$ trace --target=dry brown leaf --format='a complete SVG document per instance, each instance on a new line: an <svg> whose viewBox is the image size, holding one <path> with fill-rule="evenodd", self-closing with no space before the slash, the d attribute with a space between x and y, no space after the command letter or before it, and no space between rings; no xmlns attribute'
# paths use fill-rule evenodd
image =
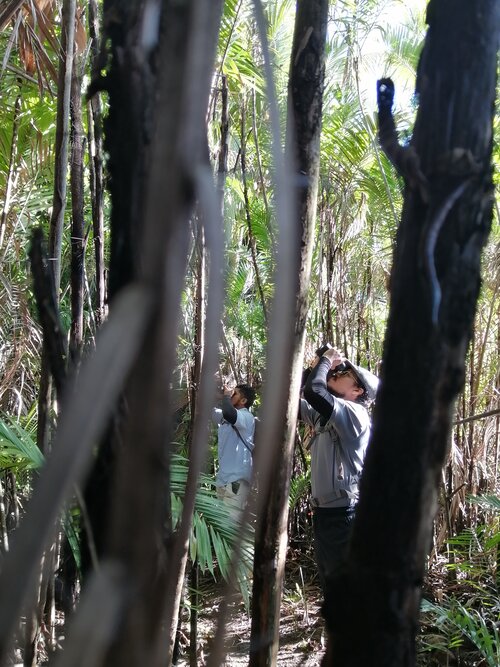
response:
<svg viewBox="0 0 500 667"><path fill-rule="evenodd" d="M19 53L20 59L24 66L25 70L29 75L34 75L36 68L36 64L32 46L27 30L23 24L20 24L18 32L18 37Z"/></svg>
<svg viewBox="0 0 500 667"><path fill-rule="evenodd" d="M87 45L87 33L84 21L84 11L78 11L76 16L75 33L75 37L76 53L79 54L83 53L86 49Z"/></svg>

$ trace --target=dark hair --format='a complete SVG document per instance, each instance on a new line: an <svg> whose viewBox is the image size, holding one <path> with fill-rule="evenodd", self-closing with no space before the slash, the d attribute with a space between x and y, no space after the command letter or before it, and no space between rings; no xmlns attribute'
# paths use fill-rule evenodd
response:
<svg viewBox="0 0 500 667"><path fill-rule="evenodd" d="M255 390L251 386L247 384L240 384L236 386L236 387L244 397L246 401L245 407L250 408L255 400L256 394Z"/></svg>

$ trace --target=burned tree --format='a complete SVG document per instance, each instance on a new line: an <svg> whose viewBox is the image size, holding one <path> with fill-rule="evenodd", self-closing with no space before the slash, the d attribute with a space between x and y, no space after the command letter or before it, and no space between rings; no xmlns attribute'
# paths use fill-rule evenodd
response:
<svg viewBox="0 0 500 667"><path fill-rule="evenodd" d="M379 81L381 137L392 161L398 166L405 180L405 202L397 240L391 283L392 298L383 359L382 384L376 410L373 435L366 462L357 517L345 572L332 582L326 610L331 636L325 664L346 665L413 665L422 585L441 473L447 453L454 403L464 383L464 359L471 334L480 284L480 256L491 227L493 195L491 158L500 8L496 0L461 2L431 0L427 12L428 31L419 66L417 81L419 109L409 150L398 148L390 114L391 82ZM359 641L358 629L363 628L363 642Z"/></svg>

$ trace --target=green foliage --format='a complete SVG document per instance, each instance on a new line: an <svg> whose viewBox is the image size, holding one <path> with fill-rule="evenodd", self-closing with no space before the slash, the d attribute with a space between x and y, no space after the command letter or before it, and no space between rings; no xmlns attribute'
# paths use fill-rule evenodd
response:
<svg viewBox="0 0 500 667"><path fill-rule="evenodd" d="M421 637L421 647L423 652L438 651L460 655L473 652L475 661L478 653L485 665L498 666L500 657L500 637L499 633L500 607L498 596L497 562L500 537L498 518L500 511L500 498L492 495L469 497L470 503L494 514L495 520L465 530L460 534L448 540L449 547L453 553L453 559L448 565L448 569L457 575L458 588L455 587L454 596L446 595L440 604L422 600L422 617L426 630Z"/></svg>
<svg viewBox="0 0 500 667"><path fill-rule="evenodd" d="M44 459L43 455L40 451L33 439L32 434L7 416L4 415L0 422L0 470L10 470L18 473L27 470L37 470L43 465Z"/></svg>
<svg viewBox="0 0 500 667"><path fill-rule="evenodd" d="M306 470L308 471L293 477L290 484L289 503L289 509L291 510L298 505L299 502L305 498L307 498L310 493L310 470Z"/></svg>
<svg viewBox="0 0 500 667"><path fill-rule="evenodd" d="M215 560L224 579L229 578L232 555L237 544L241 541L240 556L236 561L235 575L244 599L248 605L249 593L249 583L248 576L252 569L253 555L253 529L249 526L243 526L230 516L227 505L217 498L212 478L202 474L196 497L189 551L191 560L197 562L202 572L209 572L215 576ZM171 466L171 476L172 508L174 528L180 518L182 507L182 499L187 479L188 460L179 455L174 455Z"/></svg>
<svg viewBox="0 0 500 667"><path fill-rule="evenodd" d="M204 475L200 481L200 486L197 494L190 545L190 554L193 561L197 561L202 572L208 571L215 576L215 560L224 578L228 576L232 552L239 539L240 525L232 519L225 504L218 499L210 477ZM44 459L30 432L4 416L0 423L0 470L13 470L19 474L26 470L37 470L43 465ZM172 462L172 476L171 483L174 526L178 520L182 506L182 498L187 480L188 460L176 454ZM241 556L237 564L236 575L245 598L248 599L248 574L251 570L253 554L252 547L253 538L251 527L245 527L241 549ZM78 527L80 513L78 507L64 514L63 526L73 552L78 567L80 567L79 532Z"/></svg>
<svg viewBox="0 0 500 667"><path fill-rule="evenodd" d="M479 611L468 608L455 600L451 600L440 605L434 604L424 600L422 604L422 613L432 615L432 622L446 640L441 644L435 641L435 635L431 635L432 639L423 639L422 648L427 651L446 648L455 651L462 648L470 650L470 646L465 645L466 639L473 646L486 665L490 667L497 667L500 660L500 635L496 626L500 620L498 602L494 609L486 610L491 614L488 620L484 617L485 610Z"/></svg>

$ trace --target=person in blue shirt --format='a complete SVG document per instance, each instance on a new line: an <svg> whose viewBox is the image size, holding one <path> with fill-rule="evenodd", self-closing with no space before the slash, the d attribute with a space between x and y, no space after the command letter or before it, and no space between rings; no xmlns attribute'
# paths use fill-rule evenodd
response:
<svg viewBox="0 0 500 667"><path fill-rule="evenodd" d="M218 427L218 469L216 477L217 496L227 502L236 513L244 507L249 492L252 475L252 454L254 446L255 418L249 410L255 399L255 390L247 384L239 384L232 390L224 389L224 394L220 408L214 408L212 417L213 421Z"/></svg>

